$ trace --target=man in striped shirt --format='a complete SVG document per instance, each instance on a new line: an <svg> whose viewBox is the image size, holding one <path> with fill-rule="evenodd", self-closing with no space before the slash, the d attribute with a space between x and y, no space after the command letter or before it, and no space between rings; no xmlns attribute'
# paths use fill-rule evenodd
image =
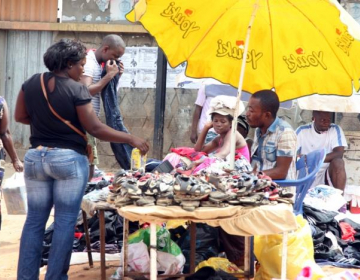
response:
<svg viewBox="0 0 360 280"><path fill-rule="evenodd" d="M86 63L84 67L84 73L80 81L87 86L91 95L93 96L92 103L96 115L99 116L100 112L100 94L102 90L118 73L122 75L124 68L122 63L119 64L120 70L114 60L119 60L125 52L125 44L121 37L117 35L108 35L103 38L101 46L95 50L89 50L86 59ZM93 176L94 170L94 165L99 164L96 146L96 140L92 135L87 135L89 143L93 146L94 160L90 165L90 180ZM103 68L103 64L106 68L106 75L101 79L101 75Z"/></svg>
<svg viewBox="0 0 360 280"><path fill-rule="evenodd" d="M344 190L346 183L346 177L345 164L343 158L344 152L347 145L346 139L341 127L331 122L331 112L313 111L313 122L310 123L297 128L296 132L298 139L298 153L303 154L307 154L315 150L325 148L327 153L324 163L320 169L312 186L313 187L322 184L333 186L341 190Z"/></svg>

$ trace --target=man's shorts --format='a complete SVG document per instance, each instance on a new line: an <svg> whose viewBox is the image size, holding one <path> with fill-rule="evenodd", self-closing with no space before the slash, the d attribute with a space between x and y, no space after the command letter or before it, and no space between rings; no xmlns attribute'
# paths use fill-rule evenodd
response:
<svg viewBox="0 0 360 280"><path fill-rule="evenodd" d="M329 186L333 186L333 184L331 180L329 172L329 168L325 168L327 169L320 169L318 173L316 174L315 179L311 187L315 187L319 185L324 185L324 184Z"/></svg>
<svg viewBox="0 0 360 280"><path fill-rule="evenodd" d="M94 158L92 163L88 163L91 165L98 165L99 163L97 149L97 139L91 135L87 133L88 142L92 147L93 150L93 154Z"/></svg>

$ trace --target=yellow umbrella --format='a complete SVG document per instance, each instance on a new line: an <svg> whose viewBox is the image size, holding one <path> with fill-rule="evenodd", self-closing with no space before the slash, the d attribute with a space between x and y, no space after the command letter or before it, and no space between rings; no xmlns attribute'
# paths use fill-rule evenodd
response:
<svg viewBox="0 0 360 280"><path fill-rule="evenodd" d="M131 22L139 21L153 35L165 53L171 66L175 67L187 60L186 76L197 78L212 77L224 83L238 87L238 92L244 91L253 92L264 89L274 89L282 102L315 93L349 96L354 88L359 91L360 65L360 42L350 35L345 24L340 21L340 11L328 0L151 0L140 0L126 17ZM235 138L236 122L234 117L231 151L231 155L235 155ZM229 164L235 166L233 160ZM241 100L238 95L237 103Z"/></svg>
<svg viewBox="0 0 360 280"><path fill-rule="evenodd" d="M339 10L327 0L183 0L179 1L169 0L140 0L126 18L131 21L140 21L143 25L156 39L159 45L164 51L171 66L175 67L185 61L189 62L185 74L195 78L212 77L222 82L238 87L239 77L249 23L254 7L254 3L258 3L258 10L251 31L251 37L246 58L246 69L244 74L243 91L254 92L258 90L274 88L281 101L289 100L314 93L346 95L351 95L354 86L359 90L360 66L360 42L350 35L345 24L341 22Z"/></svg>

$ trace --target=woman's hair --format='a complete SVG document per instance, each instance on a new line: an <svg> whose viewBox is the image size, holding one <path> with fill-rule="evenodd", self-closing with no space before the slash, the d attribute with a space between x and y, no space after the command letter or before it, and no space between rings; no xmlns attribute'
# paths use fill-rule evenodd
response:
<svg viewBox="0 0 360 280"><path fill-rule="evenodd" d="M76 63L80 61L86 57L86 47L81 43L73 40L67 39L63 39L49 47L43 57L45 66L51 71L59 71L63 70L68 67L68 62Z"/></svg>
<svg viewBox="0 0 360 280"><path fill-rule="evenodd" d="M229 113L229 115L225 115L230 123L233 121L233 115L232 117ZM213 113L211 113L211 119L213 122L214 114L219 114L215 112ZM219 115L221 115L220 113Z"/></svg>

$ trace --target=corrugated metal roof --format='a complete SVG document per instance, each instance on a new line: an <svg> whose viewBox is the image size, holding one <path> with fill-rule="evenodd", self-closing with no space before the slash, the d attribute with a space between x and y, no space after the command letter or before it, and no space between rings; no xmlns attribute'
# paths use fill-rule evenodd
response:
<svg viewBox="0 0 360 280"><path fill-rule="evenodd" d="M58 0L0 0L0 21L9 21L32 22L57 22L57 18Z"/></svg>

